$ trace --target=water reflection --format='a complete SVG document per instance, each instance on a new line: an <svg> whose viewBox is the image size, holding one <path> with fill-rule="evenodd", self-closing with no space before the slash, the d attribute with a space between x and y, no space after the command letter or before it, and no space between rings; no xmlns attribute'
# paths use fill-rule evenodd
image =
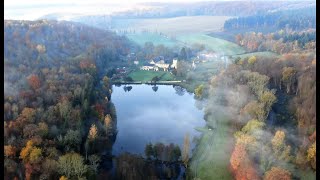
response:
<svg viewBox="0 0 320 180"><path fill-rule="evenodd" d="M158 86L154 85L155 86L152 86L153 91L156 92L158 90Z"/></svg>
<svg viewBox="0 0 320 180"><path fill-rule="evenodd" d="M127 92L131 91L132 87L133 86L126 86L126 84L123 88L125 92L129 91Z"/></svg>
<svg viewBox="0 0 320 180"><path fill-rule="evenodd" d="M182 96L184 95L186 90L180 86L173 86L175 90L177 95Z"/></svg>
<svg viewBox="0 0 320 180"><path fill-rule="evenodd" d="M185 93L186 91L182 88L178 88L178 86L166 85L133 85L129 94L128 91L123 91L123 87L119 87L113 86L112 100L117 110L117 126L118 132L116 141L113 147L113 154L117 155L126 151L135 154L144 154L145 145L150 142L153 143L161 142L165 144L169 144L171 143L178 144L182 150L182 147L185 133L190 132L190 139L201 134L194 129L196 127L202 127L206 124L203 118L203 111L195 107L195 99L193 98L193 94ZM192 142L191 149L195 146ZM162 91L157 91L160 87Z"/></svg>

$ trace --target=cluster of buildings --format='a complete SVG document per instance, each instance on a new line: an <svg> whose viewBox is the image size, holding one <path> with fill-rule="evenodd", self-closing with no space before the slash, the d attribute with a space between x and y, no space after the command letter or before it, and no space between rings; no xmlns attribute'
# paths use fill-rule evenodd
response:
<svg viewBox="0 0 320 180"><path fill-rule="evenodd" d="M177 67L177 62L178 60L173 58L172 63L173 64L165 63L166 62L162 59L158 61L154 61L156 60L151 59L147 65L140 67L141 70L145 70L150 71L150 70L157 71L161 70L163 71L167 71L170 69L168 68L176 69Z"/></svg>
<svg viewBox="0 0 320 180"><path fill-rule="evenodd" d="M168 71L171 69L177 69L177 65L178 59L173 59L171 64L165 61L163 56L159 56L150 60L149 62L139 68L142 70L151 71ZM199 53L198 54L194 60L193 59L192 66L191 64L192 69L196 69L196 64L203 63L210 61L218 61L222 60L226 64L228 64L228 57L223 54L223 55L217 53L204 51ZM136 59L132 62L136 65L140 64L138 63L140 62Z"/></svg>

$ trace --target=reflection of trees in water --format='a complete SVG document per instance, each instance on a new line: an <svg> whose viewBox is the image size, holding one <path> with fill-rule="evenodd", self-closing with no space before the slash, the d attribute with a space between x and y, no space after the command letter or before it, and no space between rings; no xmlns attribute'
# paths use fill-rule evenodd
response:
<svg viewBox="0 0 320 180"><path fill-rule="evenodd" d="M177 179L182 176L185 176L184 171L181 170L182 165L178 162L168 162L155 159L146 159L139 155L131 154L126 152L126 153L121 154L115 158L115 165L116 163L115 172L116 178L121 180L122 179Z"/></svg>
<svg viewBox="0 0 320 180"><path fill-rule="evenodd" d="M204 106L204 103L202 101L198 100L195 101L195 106L198 110L202 110Z"/></svg>
<svg viewBox="0 0 320 180"><path fill-rule="evenodd" d="M174 86L174 88L176 92L176 94L180 95L178 96L183 96L185 94L186 90L183 88L179 86Z"/></svg>
<svg viewBox="0 0 320 180"><path fill-rule="evenodd" d="M123 88L125 92L130 91L131 91L132 87L133 86L126 86L126 84Z"/></svg>
<svg viewBox="0 0 320 180"><path fill-rule="evenodd" d="M152 86L153 91L156 92L158 90L158 86Z"/></svg>

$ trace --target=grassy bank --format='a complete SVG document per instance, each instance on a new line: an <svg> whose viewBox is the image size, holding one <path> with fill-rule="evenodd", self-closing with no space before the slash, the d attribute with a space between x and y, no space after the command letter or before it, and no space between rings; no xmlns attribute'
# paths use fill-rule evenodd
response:
<svg viewBox="0 0 320 180"><path fill-rule="evenodd" d="M170 74L169 72L157 71L149 71L141 70L137 70L128 74L129 78L130 77L135 81L139 81L143 82L150 81L156 76L158 76L160 81L171 81L175 80L175 79L174 75Z"/></svg>
<svg viewBox="0 0 320 180"><path fill-rule="evenodd" d="M193 177L200 179L211 180L217 180L215 179L224 180L228 180L233 179L228 167L231 154L233 139L228 125L223 117L213 116L209 116L207 120L207 125L215 128L203 131L202 135L194 152L190 163L190 167Z"/></svg>

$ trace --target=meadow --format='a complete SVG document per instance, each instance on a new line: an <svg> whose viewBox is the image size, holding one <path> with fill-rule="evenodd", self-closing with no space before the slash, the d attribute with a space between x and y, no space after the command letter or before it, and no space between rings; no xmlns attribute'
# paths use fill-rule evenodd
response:
<svg viewBox="0 0 320 180"><path fill-rule="evenodd" d="M112 22L112 29L117 30L132 30L139 31L160 32L166 34L170 36L175 36L183 34L194 33L207 33L215 31L219 31L222 30L225 21L233 17L231 16L185 16L181 17L168 18L138 19L114 19Z"/></svg>
<svg viewBox="0 0 320 180"><path fill-rule="evenodd" d="M181 35L177 37L178 40L185 43L190 44L198 43L203 44L209 49L214 51L215 52L226 55L232 55L245 53L245 49L234 43L221 39L212 37L205 34L197 33L195 34Z"/></svg>
<svg viewBox="0 0 320 180"><path fill-rule="evenodd" d="M180 46L182 45L178 42L164 35L160 35L159 33L145 32L139 32L135 33L129 33L125 35L129 38L127 39L129 39L141 46L142 46L147 42L151 42L155 45L159 45L161 44L167 47L171 47Z"/></svg>
<svg viewBox="0 0 320 180"><path fill-rule="evenodd" d="M205 45L207 49L226 55L232 55L245 53L245 49L232 42L207 35L213 32L221 32L225 21L233 17L229 16L183 16L185 17L165 18L141 19L114 19L112 23L112 27L115 31L120 32L126 31L126 37L140 45L144 45L144 43L149 41L156 45L162 44L168 47L175 47L179 49L183 46L190 46L196 43Z"/></svg>

